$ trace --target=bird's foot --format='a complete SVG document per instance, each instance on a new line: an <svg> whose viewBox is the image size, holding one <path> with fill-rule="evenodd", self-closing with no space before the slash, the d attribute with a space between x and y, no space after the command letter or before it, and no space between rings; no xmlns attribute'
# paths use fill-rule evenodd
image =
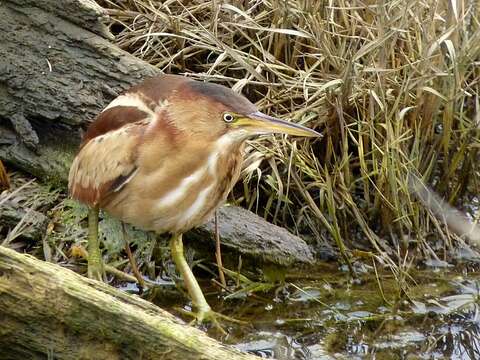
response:
<svg viewBox="0 0 480 360"><path fill-rule="evenodd" d="M99 281L104 281L104 273L102 267L103 266L99 263L94 264L90 263L89 262L87 272L88 278L93 279Z"/></svg>
<svg viewBox="0 0 480 360"><path fill-rule="evenodd" d="M206 308L201 308L196 311L190 311L183 309L179 310L184 314L194 318L188 325L198 325L203 324L210 323L225 336L227 333L223 327L222 324L226 322L230 323L234 323L240 325L247 325L247 322L242 321L225 315L214 311L210 307Z"/></svg>

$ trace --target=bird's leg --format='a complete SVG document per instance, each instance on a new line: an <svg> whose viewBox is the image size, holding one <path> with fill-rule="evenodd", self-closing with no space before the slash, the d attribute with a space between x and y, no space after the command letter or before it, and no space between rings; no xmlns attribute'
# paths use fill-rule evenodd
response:
<svg viewBox="0 0 480 360"><path fill-rule="evenodd" d="M99 208L96 206L89 209L88 216L88 269L87 273L89 278L95 279L103 282L104 276L104 270L102 257L101 252L99 247L98 230L99 212Z"/></svg>
<svg viewBox="0 0 480 360"><path fill-rule="evenodd" d="M193 304L197 311L197 318L199 322L203 321L206 314L208 314L211 310L197 281L186 261L184 255L182 238L182 234L174 234L170 241L170 247L172 256L176 266L182 277L186 288L192 300Z"/></svg>
<svg viewBox="0 0 480 360"><path fill-rule="evenodd" d="M134 275L137 280L140 294L142 293L145 288L145 282L139 270L138 269L135 259L131 251L129 244L128 233L126 228L125 223L122 222L122 229L123 235L125 242L125 249Z"/></svg>
<svg viewBox="0 0 480 360"><path fill-rule="evenodd" d="M225 320L229 322L232 322L243 325L247 325L247 323L243 322L213 311L211 309L207 302L201 289L185 259L183 249L182 234L174 234L170 241L171 254L174 260L175 264L183 279L188 292L196 309L195 317L197 322L211 321L217 329L225 335L227 334L220 324L219 320Z"/></svg>

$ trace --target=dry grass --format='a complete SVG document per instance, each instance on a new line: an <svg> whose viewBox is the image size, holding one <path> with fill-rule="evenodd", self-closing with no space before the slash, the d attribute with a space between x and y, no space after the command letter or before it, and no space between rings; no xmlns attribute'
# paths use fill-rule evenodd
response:
<svg viewBox="0 0 480 360"><path fill-rule="evenodd" d="M476 195L480 192L479 131L479 69L480 59L479 2L462 0L326 1L309 0L192 1L101 0L111 18L111 27L121 47L168 73L178 73L230 86L254 100L262 111L289 118L322 131L326 137L315 142L268 138L250 147L243 188L237 188L235 201L258 211L271 221L287 225L301 233L312 233L318 239L332 240L347 259L348 248L370 247L390 261L401 263L407 252L424 257L435 257L438 249L451 250L459 239L440 222L411 194L408 184L409 175L416 174L454 205L459 205L467 191Z"/></svg>

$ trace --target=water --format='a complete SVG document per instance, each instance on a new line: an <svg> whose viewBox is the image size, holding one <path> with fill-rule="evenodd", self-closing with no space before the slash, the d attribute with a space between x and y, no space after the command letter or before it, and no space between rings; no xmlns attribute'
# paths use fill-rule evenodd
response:
<svg viewBox="0 0 480 360"><path fill-rule="evenodd" d="M207 290L207 299L215 310L231 317L245 321L247 325L224 323L228 336L223 335L213 327L205 327L211 337L264 358L289 359L440 359L480 359L480 277L477 272L478 264L470 263L455 267L441 263L432 262L422 269L410 271L412 277L400 288L391 273L379 274L378 278L371 272L365 272L356 279L351 279L346 272L333 269L327 272L324 267L317 272L310 269L307 274L315 274L316 279L302 279L302 274L297 274L283 285L274 287L270 291L246 294L225 300L216 289Z"/></svg>

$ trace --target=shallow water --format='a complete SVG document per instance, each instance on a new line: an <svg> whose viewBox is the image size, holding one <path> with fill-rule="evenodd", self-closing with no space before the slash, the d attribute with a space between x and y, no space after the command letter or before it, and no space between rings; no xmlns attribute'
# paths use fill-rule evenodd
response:
<svg viewBox="0 0 480 360"><path fill-rule="evenodd" d="M231 317L245 321L248 325L224 324L229 335L223 335L214 328L205 328L210 335L226 343L264 358L293 359L480 359L480 313L479 309L480 277L477 272L478 264L470 263L453 267L443 262L431 262L428 266L410 271L412 278L407 281L402 293L391 273L379 274L378 279L371 268L364 265L364 272L354 279L334 266L308 270L310 279L305 279L305 274L291 274L284 285L275 286L269 292L241 293L231 296L219 296L216 288L206 297L215 310Z"/></svg>

